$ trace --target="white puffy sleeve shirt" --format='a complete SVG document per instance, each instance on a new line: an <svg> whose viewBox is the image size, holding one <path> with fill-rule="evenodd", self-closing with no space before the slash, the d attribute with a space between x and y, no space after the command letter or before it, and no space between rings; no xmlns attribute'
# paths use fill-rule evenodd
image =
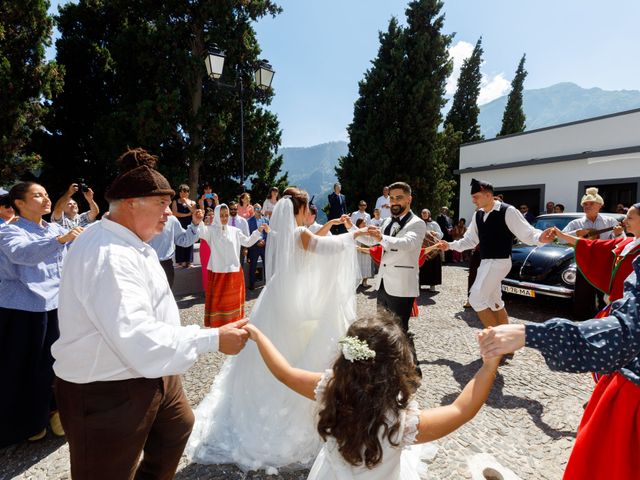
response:
<svg viewBox="0 0 640 480"><path fill-rule="evenodd" d="M181 326L178 308L155 251L132 232L118 223L104 219L77 238L64 261L59 294L59 311L60 337L52 346L55 373L58 377L73 383L120 380L140 377L153 378L184 373L197 359L198 354L218 351L218 329L204 329L196 325Z"/></svg>
<svg viewBox="0 0 640 480"><path fill-rule="evenodd" d="M199 229L200 238L206 241L210 247L211 253L207 269L216 273L222 273L237 272L241 269L240 262L240 253L241 247L250 247L262 238L262 232L257 228L249 237L243 233L239 228L228 225L224 227L217 225L211 225L207 226L200 222Z"/></svg>

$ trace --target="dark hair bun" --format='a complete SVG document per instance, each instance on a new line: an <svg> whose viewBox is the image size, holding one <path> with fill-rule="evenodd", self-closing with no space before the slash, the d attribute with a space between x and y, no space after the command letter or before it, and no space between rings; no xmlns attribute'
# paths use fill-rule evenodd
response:
<svg viewBox="0 0 640 480"><path fill-rule="evenodd" d="M154 155L152 155L142 148L139 147L134 149L129 149L117 159L116 163L121 174L129 171L141 166L147 166L152 169L155 169L158 157Z"/></svg>

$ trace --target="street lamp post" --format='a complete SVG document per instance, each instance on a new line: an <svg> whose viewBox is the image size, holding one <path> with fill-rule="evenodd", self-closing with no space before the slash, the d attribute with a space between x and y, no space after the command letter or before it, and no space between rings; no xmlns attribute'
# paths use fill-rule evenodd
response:
<svg viewBox="0 0 640 480"><path fill-rule="evenodd" d="M236 78L234 84L226 84L220 81L224 69L225 53L217 48L211 48L205 58L205 64L209 78L215 81L216 85L231 88L238 88L239 101L240 105L240 146L241 168L241 184L244 192L245 187L244 150L244 117L243 94L243 83L240 71L240 66L236 65ZM255 66L254 75L256 85L262 90L268 89L271 85L272 80L275 73L271 65L266 60L262 60Z"/></svg>

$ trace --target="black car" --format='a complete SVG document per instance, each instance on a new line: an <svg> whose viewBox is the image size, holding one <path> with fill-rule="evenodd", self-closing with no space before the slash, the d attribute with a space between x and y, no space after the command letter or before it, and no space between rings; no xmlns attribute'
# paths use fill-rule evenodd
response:
<svg viewBox="0 0 640 480"><path fill-rule="evenodd" d="M571 299L573 298L575 281L577 273L573 247L556 242L537 247L519 243L515 244L512 250L512 269L502 283L502 288L504 292L533 297L541 295ZM584 213L563 213L561 214L546 214L538 216L534 225L536 229L544 230L553 226L562 229L572 220L583 217ZM620 221L625 217L623 215L602 213L606 216L611 216Z"/></svg>

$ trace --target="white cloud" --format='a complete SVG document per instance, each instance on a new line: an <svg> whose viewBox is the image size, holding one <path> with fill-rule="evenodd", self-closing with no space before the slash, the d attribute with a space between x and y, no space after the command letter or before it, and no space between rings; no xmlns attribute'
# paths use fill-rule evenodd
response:
<svg viewBox="0 0 640 480"><path fill-rule="evenodd" d="M478 100L478 105L482 105L490 102L508 93L511 86L511 82L505 78L503 73L500 73L494 76L490 76L483 74L481 84L481 88Z"/></svg>
<svg viewBox="0 0 640 480"><path fill-rule="evenodd" d="M503 73L499 73L495 75L490 75L482 72L481 89L477 104L482 105L488 103L497 98L506 94L510 88L510 81L506 79ZM451 97L455 93L457 86L457 81L460 74L460 70L464 60L473 53L474 45L464 41L459 41L454 46L449 49L449 53L453 60L453 71L446 84L446 95Z"/></svg>
<svg viewBox="0 0 640 480"><path fill-rule="evenodd" d="M446 84L446 95L452 95L455 93L457 86L457 81L460 74L460 70L464 60L472 55L474 45L464 41L459 41L458 43L449 49L449 54L453 60L453 71Z"/></svg>

